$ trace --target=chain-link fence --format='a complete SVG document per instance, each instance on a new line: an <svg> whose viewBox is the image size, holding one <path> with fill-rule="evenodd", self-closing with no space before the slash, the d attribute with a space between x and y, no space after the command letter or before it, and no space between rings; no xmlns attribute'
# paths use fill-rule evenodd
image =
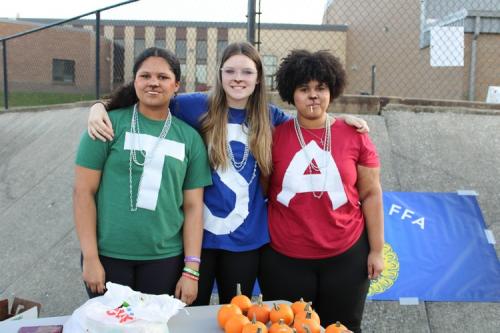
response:
<svg viewBox="0 0 500 333"><path fill-rule="evenodd" d="M347 54L346 65L350 82L349 92L354 93L366 92L391 96L484 101L489 85L500 85L500 0L403 0L399 1L379 0L373 1L351 0L335 0L329 2L324 21L325 24L344 23L348 26L346 45Z"/></svg>
<svg viewBox="0 0 500 333"><path fill-rule="evenodd" d="M323 22L314 25L291 22L285 24L259 23L259 13L265 13L267 0L259 0L256 4L255 42L262 56L268 88L275 89L274 74L281 60L291 49L302 48L313 50L329 49L345 63L349 82L346 93L417 98L485 101L489 86L500 86L500 0L402 0L398 1L380 0L324 0ZM182 91L203 91L209 89L215 79L218 58L225 46L234 41L246 40L248 23L168 21L128 20L100 20L99 67L96 72L96 15L89 15L62 25L10 40L7 44L7 56L0 69L3 78L6 67L10 106L47 104L96 98L96 77L100 96L106 95L119 85L131 80L134 57L149 46L165 47L175 52L182 65ZM55 22L47 19L0 19L0 38ZM242 0L241 12L246 13L249 4ZM214 1L214 11L225 10ZM308 10L307 2L302 2L303 10ZM2 95L6 84L1 81ZM176 4L168 2L169 9Z"/></svg>

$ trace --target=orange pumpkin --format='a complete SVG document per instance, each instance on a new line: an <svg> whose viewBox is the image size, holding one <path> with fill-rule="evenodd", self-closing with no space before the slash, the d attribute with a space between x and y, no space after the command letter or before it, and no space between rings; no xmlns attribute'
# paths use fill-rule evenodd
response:
<svg viewBox="0 0 500 333"><path fill-rule="evenodd" d="M293 325L294 329L299 333L320 333L321 331L321 327L319 323L314 319L311 318L312 312L307 312L305 317L303 318L296 318Z"/></svg>
<svg viewBox="0 0 500 333"><path fill-rule="evenodd" d="M250 321L245 315L241 314L234 314L227 320L224 326L224 332L227 333L241 333L243 328L246 324L250 323Z"/></svg>
<svg viewBox="0 0 500 333"><path fill-rule="evenodd" d="M255 316L250 323L246 324L243 328L242 333L268 333L268 331L267 326L263 323L259 321L258 322L255 318Z"/></svg>
<svg viewBox="0 0 500 333"><path fill-rule="evenodd" d="M310 303L307 303L306 307L305 307L304 311L299 312L295 314L295 320L305 318L308 312L312 313L311 314L311 318L316 321L317 321L318 324L320 324L320 318L318 314L311 308Z"/></svg>
<svg viewBox="0 0 500 333"><path fill-rule="evenodd" d="M293 322L294 318L294 314L291 307L288 304L284 303L279 304L274 303L272 308L270 312L270 319L272 323L280 322L278 320L283 319L286 324L289 325Z"/></svg>
<svg viewBox="0 0 500 333"><path fill-rule="evenodd" d="M308 303L303 300L305 299L301 298L300 299L300 300L293 303L291 306L293 313L296 314L299 312L304 310L304 309Z"/></svg>
<svg viewBox="0 0 500 333"><path fill-rule="evenodd" d="M262 298L263 300L262 294L260 294L257 303L253 304L248 310L247 315L248 319L252 320L255 314L255 316L257 321L259 321L266 324L269 320L270 311L271 311L270 307L266 304L263 303Z"/></svg>
<svg viewBox="0 0 500 333"><path fill-rule="evenodd" d="M220 328L224 328L225 323L226 323L229 318L236 314L242 314L242 313L241 309L237 306L233 304L223 304L219 309L217 315L218 325L219 323Z"/></svg>
<svg viewBox="0 0 500 333"><path fill-rule="evenodd" d="M307 324L303 324L303 332L306 333L313 333L315 329L311 329L309 325ZM296 332L298 332L297 330ZM319 330L318 332L320 332Z"/></svg>
<svg viewBox="0 0 500 333"><path fill-rule="evenodd" d="M293 333L293 329L290 326L286 325L283 319L281 319L277 322L272 324L269 329L269 333Z"/></svg>
<svg viewBox="0 0 500 333"><path fill-rule="evenodd" d="M245 315L252 304L250 299L245 295L244 296L241 292L241 287L240 283L237 283L236 290L236 295L232 298L230 303L235 305L239 307L242 311Z"/></svg>
<svg viewBox="0 0 500 333"><path fill-rule="evenodd" d="M343 325L338 321L335 323L330 325L325 329L325 333L339 333L348 332L349 330Z"/></svg>

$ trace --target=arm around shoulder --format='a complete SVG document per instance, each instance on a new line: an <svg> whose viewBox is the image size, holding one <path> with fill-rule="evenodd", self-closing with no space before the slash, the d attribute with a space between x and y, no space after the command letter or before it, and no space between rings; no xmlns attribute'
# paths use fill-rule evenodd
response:
<svg viewBox="0 0 500 333"><path fill-rule="evenodd" d="M368 133L370 130L368 125L366 121L362 118L351 115L346 114L343 114L339 115L334 116L336 117L344 120L346 124L356 128L357 131L361 133Z"/></svg>
<svg viewBox="0 0 500 333"><path fill-rule="evenodd" d="M95 140L96 138L102 141L110 141L114 138L114 133L112 124L107 112L105 104L102 102L97 102L91 106L88 119L88 133L91 138Z"/></svg>
<svg viewBox="0 0 500 333"><path fill-rule="evenodd" d="M271 117L273 126L277 126L280 125L288 120L292 118L292 116L277 106L273 104L269 104L268 108L270 113L271 113Z"/></svg>

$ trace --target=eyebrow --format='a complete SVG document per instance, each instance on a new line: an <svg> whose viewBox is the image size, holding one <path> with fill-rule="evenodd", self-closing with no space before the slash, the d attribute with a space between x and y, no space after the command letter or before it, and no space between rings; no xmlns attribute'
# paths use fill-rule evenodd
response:
<svg viewBox="0 0 500 333"><path fill-rule="evenodd" d="M229 66L224 66L221 68L226 69L231 69L235 70L233 69L246 70L256 71L258 70L249 67L245 67L241 68Z"/></svg>
<svg viewBox="0 0 500 333"><path fill-rule="evenodd" d="M140 70L139 69L138 74L151 74L166 75L170 75L170 73L166 72L157 72L144 70Z"/></svg>

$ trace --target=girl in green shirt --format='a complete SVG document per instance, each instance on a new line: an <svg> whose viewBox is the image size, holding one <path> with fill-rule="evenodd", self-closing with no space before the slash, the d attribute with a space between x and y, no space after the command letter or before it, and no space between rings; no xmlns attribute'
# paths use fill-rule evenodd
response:
<svg viewBox="0 0 500 333"><path fill-rule="evenodd" d="M114 128L118 130L113 140L106 143L92 140L86 132L83 136L77 153L73 199L76 230L79 238L82 254L82 275L90 297L103 294L106 281L127 285L137 291L153 294L172 294L189 305L196 298L198 287L198 263L196 259L200 257L203 228L202 218L203 206L203 187L212 184L205 145L197 131L171 114L168 107L170 100L179 89L180 63L173 54L163 49L149 48L142 53L135 62L133 82L122 87L113 94L110 102L118 109L110 117Z"/></svg>

